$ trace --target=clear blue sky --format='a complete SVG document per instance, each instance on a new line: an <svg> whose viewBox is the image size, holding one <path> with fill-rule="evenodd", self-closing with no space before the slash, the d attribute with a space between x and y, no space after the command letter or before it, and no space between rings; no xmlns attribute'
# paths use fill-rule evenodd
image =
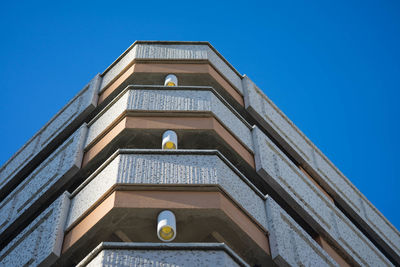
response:
<svg viewBox="0 0 400 267"><path fill-rule="evenodd" d="M400 1L340 1L266 1L254 2L246 1L221 3L221 1L92 1L3 1L0 11L0 78L1 84L0 97L1 141L0 166L15 152L97 73L101 72L110 64L135 40L194 40L209 41L240 73L247 74L332 161L399 230L400 226L399 160L400 143L399 139L400 55Z"/></svg>

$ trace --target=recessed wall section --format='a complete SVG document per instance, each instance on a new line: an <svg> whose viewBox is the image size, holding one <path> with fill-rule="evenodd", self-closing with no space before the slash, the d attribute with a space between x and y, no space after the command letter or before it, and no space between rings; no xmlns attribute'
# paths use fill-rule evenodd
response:
<svg viewBox="0 0 400 267"><path fill-rule="evenodd" d="M64 260L73 257L73 260L79 259L79 255L84 255L94 244L111 239L116 240L112 236L120 237L127 242L159 242L152 223L160 211L167 209L173 211L177 219L177 229L178 233L174 241L181 243L213 242L222 240L241 257L253 265L270 266L269 248L267 235L223 193L218 191L187 191L188 187L175 190L170 187L166 190L145 190L134 190L135 187L131 186L114 192L106 198L78 224L68 231L65 237L63 248Z"/></svg>
<svg viewBox="0 0 400 267"><path fill-rule="evenodd" d="M99 95L99 104L111 97L116 95L129 85L146 85L163 86L166 75L172 73L178 76L179 83L179 87L185 87L208 86L213 88L221 94L231 104L240 109L244 107L243 95L239 92L208 63L193 63L179 64L174 62L156 63L147 62L139 63L137 62L128 68L115 80L106 87Z"/></svg>
<svg viewBox="0 0 400 267"><path fill-rule="evenodd" d="M200 116L193 117L193 113L183 113L179 116L171 117L158 117L151 113L146 116L133 116L124 117L93 145L85 153L83 162L83 166L92 166L106 159L119 148L150 149L159 149L161 146L161 137L163 132L167 129L177 131L180 150L204 149L209 150L217 150L224 154L237 168L246 173L254 173L254 159L253 154L249 151L217 121L214 117L207 113ZM255 185L262 182L257 176L251 175L252 181Z"/></svg>

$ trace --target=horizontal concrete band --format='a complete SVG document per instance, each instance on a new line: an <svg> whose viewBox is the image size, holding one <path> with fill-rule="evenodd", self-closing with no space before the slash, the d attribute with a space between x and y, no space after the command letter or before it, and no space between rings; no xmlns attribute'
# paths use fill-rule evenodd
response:
<svg viewBox="0 0 400 267"><path fill-rule="evenodd" d="M64 240L63 249L64 254L83 237L89 235L94 235L88 233L94 228L103 229L108 227L107 231L115 231L119 229L116 223L109 225L107 222L107 217L112 218L117 221L125 220L124 224L132 225L132 230L135 231L135 225L141 228L140 223L138 218L143 218L152 231L146 233L147 240L151 240L155 234L153 224L148 223L149 219L144 214L152 214L149 218L155 220L159 211L165 209L172 210L176 215L178 219L178 239L185 241L185 233L194 231L190 228L195 228L197 233L210 230L203 224L198 226L188 218L193 216L198 220L204 220L208 218L209 223L214 224L211 218L219 218L226 223L224 227L240 229L235 232L235 236L242 236L234 244L236 248L249 249L260 251L265 255L269 255L269 248L268 239L265 233L258 227L241 211L227 198L221 192L203 191L176 191L172 190L156 191L150 190L142 191L128 191L125 187L124 191L115 191L100 203L76 225L67 232ZM125 214L136 214L131 218L127 217L121 218ZM188 212L192 215L190 216L184 215ZM252 245L247 241L252 240ZM242 246L247 243L247 248ZM204 234L209 235L210 231ZM102 221L106 222L102 226Z"/></svg>
<svg viewBox="0 0 400 267"><path fill-rule="evenodd" d="M339 266L331 256L325 251L280 207L272 198L268 197L266 200L266 206L269 230L270 234L269 238L272 258L279 266Z"/></svg>
<svg viewBox="0 0 400 267"><path fill-rule="evenodd" d="M224 244L218 243L133 243L103 242L95 249L83 260L77 265L78 267L89 266L140 266L144 265L155 266L199 266L250 266L240 258L237 254Z"/></svg>
<svg viewBox="0 0 400 267"><path fill-rule="evenodd" d="M282 141L282 144L297 161L304 163L306 168L330 194L334 197L337 202L341 203L348 213L356 219L376 240L380 244L385 247L390 254L400 262L400 233L359 191L326 157L275 105L268 97L263 94L249 78L244 77L243 82L246 109L258 120L260 124L272 133L277 140Z"/></svg>
<svg viewBox="0 0 400 267"><path fill-rule="evenodd" d="M226 128L251 151L253 150L252 140L250 130L250 126L230 105L211 88L204 87L204 88L199 87L195 89L186 88L169 90L164 87L149 87L142 89L138 86L133 87L129 87L118 95L110 104L89 123L89 130L86 147L90 145L93 141L120 117L123 113L128 111L143 112L149 112L153 111L166 113L171 112L212 112Z"/></svg>
<svg viewBox="0 0 400 267"><path fill-rule="evenodd" d="M167 74L172 73L178 76L178 85L182 85L182 81L188 85L200 85L198 80L193 80L194 78L199 79L204 79L200 82L210 79L215 82L209 81L208 82L222 88L224 92L231 96L239 105L244 106L244 102L242 94L240 93L215 70L213 66L207 63L185 64L178 64L172 61L161 63L140 63L136 62L119 74L119 76L106 86L101 92L98 100L99 104L101 103L120 87L123 87L131 83L145 84L149 78L153 83L158 81L159 85L163 85L163 79ZM142 81L141 79L137 78L140 75L144 80L145 76L147 79ZM158 75L153 75L151 74L160 74Z"/></svg>
<svg viewBox="0 0 400 267"><path fill-rule="evenodd" d="M234 167L217 151L192 151L178 150L171 153L166 151L158 150L149 151L143 150L121 150L114 155L108 160L74 192L67 224L68 229L93 206L104 194L112 189L116 185L120 185L124 184L158 186L164 185L183 186L218 186L232 198L241 207L266 230L266 224L265 210L263 207L263 195Z"/></svg>
<svg viewBox="0 0 400 267"><path fill-rule="evenodd" d="M0 192L8 184L12 183L13 178L25 168L31 164L32 160L45 150L47 146L64 132L66 128L71 127L76 124L79 126L83 121L85 116L97 106L97 94L100 83L100 77L97 76L87 85L43 127L17 152L0 168Z"/></svg>
<svg viewBox="0 0 400 267"><path fill-rule="evenodd" d="M39 207L49 199L53 197L53 193L59 189L68 182L73 176L80 169L83 156L83 150L87 132L87 126L85 124L80 128L60 146L47 158L6 197L0 204L0 240L4 240L7 235L14 234L20 223L36 212Z"/></svg>
<svg viewBox="0 0 400 267"><path fill-rule="evenodd" d="M221 138L248 164L254 168L254 161L252 153L252 143L249 125L238 115L232 114L232 110L228 106L224 105L220 98L208 88L203 88L206 90L189 91L171 90L127 90L123 92L99 114L90 123L88 136L83 164L84 166L112 141L126 129L139 130L164 130L168 129L177 130L200 130L213 131ZM168 114L162 113L162 117L160 117L160 111L168 111ZM232 134L234 131L236 135Z"/></svg>
<svg viewBox="0 0 400 267"><path fill-rule="evenodd" d="M328 239L339 247L347 256L353 260L355 264L363 266L392 266L390 262L352 223L316 186L299 168L295 165L273 144L271 140L256 127L253 131L254 141L256 151L255 156L257 173L265 179L268 184L283 196L294 209L318 232L325 235Z"/></svg>
<svg viewBox="0 0 400 267"><path fill-rule="evenodd" d="M109 67L105 71L102 75L103 79L100 89L101 91L116 79L128 68L136 61L177 61L181 62L206 61L210 63L218 72L222 74L227 81L234 86L234 88L241 93L243 92L242 88L241 77L237 71L208 43L188 44L170 44L143 42L136 42L126 51Z"/></svg>
<svg viewBox="0 0 400 267"><path fill-rule="evenodd" d="M68 194L64 193L33 221L16 237L3 249L0 252L0 266L49 266L53 264L61 254L61 250L64 234L64 226L66 218L68 212L69 200Z"/></svg>

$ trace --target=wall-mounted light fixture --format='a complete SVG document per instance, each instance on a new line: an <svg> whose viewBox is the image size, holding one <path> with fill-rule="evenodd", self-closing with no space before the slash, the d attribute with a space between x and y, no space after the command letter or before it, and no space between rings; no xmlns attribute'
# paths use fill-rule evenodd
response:
<svg viewBox="0 0 400 267"><path fill-rule="evenodd" d="M165 79L164 86L178 86L178 80L176 76L172 74L168 74L170 75L167 75Z"/></svg>
<svg viewBox="0 0 400 267"><path fill-rule="evenodd" d="M164 132L162 138L162 149L168 150L171 149L178 149L178 140L177 135L174 131L170 130L168 130Z"/></svg>
<svg viewBox="0 0 400 267"><path fill-rule="evenodd" d="M176 234L176 221L174 213L168 210L163 210L165 211L160 212L158 216L157 231L157 235L159 239L165 242L169 242L173 240L175 238Z"/></svg>

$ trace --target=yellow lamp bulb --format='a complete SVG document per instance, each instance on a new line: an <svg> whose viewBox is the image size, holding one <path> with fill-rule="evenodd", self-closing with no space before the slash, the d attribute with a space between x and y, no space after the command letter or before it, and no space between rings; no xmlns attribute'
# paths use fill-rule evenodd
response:
<svg viewBox="0 0 400 267"><path fill-rule="evenodd" d="M170 240L174 235L174 233L173 229L169 226L165 226L161 228L160 233L159 233L162 238L166 240Z"/></svg>
<svg viewBox="0 0 400 267"><path fill-rule="evenodd" d="M169 82L168 81L167 86L175 86L175 83L173 82Z"/></svg>
<svg viewBox="0 0 400 267"><path fill-rule="evenodd" d="M168 149L174 149L175 148L175 144L172 142L166 142L165 144L165 148Z"/></svg>

